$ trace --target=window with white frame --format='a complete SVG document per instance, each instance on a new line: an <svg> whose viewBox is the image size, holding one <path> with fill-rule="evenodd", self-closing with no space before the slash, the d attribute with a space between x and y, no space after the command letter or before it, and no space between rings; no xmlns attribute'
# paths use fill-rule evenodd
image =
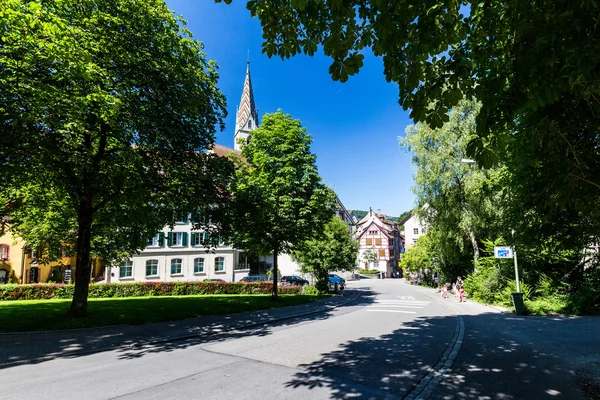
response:
<svg viewBox="0 0 600 400"><path fill-rule="evenodd" d="M172 246L182 246L183 244L183 232L173 232L172 237Z"/></svg>
<svg viewBox="0 0 600 400"><path fill-rule="evenodd" d="M215 260L215 272L220 272L224 271L224 257L216 257Z"/></svg>
<svg viewBox="0 0 600 400"><path fill-rule="evenodd" d="M9 258L9 246L7 245L0 245L0 260L8 260Z"/></svg>
<svg viewBox="0 0 600 400"><path fill-rule="evenodd" d="M176 258L178 259L172 259L171 262L171 275L183 274L182 273L182 259Z"/></svg>
<svg viewBox="0 0 600 400"><path fill-rule="evenodd" d="M197 232L195 232L191 234L191 245L194 246L199 246L202 244L201 240L202 238L201 233Z"/></svg>
<svg viewBox="0 0 600 400"><path fill-rule="evenodd" d="M147 260L146 263L146 276L157 276L158 274L158 260Z"/></svg>
<svg viewBox="0 0 600 400"><path fill-rule="evenodd" d="M156 234L155 236L148 240L148 247L158 247L160 244L159 238L160 234Z"/></svg>
<svg viewBox="0 0 600 400"><path fill-rule="evenodd" d="M419 233L419 229L418 228L414 228L413 230L414 234L418 234Z"/></svg>
<svg viewBox="0 0 600 400"><path fill-rule="evenodd" d="M120 267L119 272L119 277L122 278L131 278L132 276L132 261L127 260Z"/></svg>
<svg viewBox="0 0 600 400"><path fill-rule="evenodd" d="M199 257L194 259L194 273L204 273L204 258Z"/></svg>

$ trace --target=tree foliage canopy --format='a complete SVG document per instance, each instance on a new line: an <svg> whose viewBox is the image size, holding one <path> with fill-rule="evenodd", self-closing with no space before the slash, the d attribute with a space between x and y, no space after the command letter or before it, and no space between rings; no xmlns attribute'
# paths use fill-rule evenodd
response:
<svg viewBox="0 0 600 400"><path fill-rule="evenodd" d="M311 137L299 121L279 110L272 114L264 114L260 127L252 131L251 139L242 149L243 160L238 160L238 169L231 189L234 199L232 210L232 242L238 248L255 251L263 255L273 254L275 264L273 269L277 270L277 255L286 252L290 252L303 241L320 234L333 213L334 193L322 183L316 165L316 156L310 152ZM274 294L276 295L276 274L274 274Z"/></svg>
<svg viewBox="0 0 600 400"><path fill-rule="evenodd" d="M356 264L359 244L351 235L346 224L338 217L334 216L325 226L322 234L303 242L293 250L292 255L299 263L303 271L311 274L322 279L326 279L327 273L335 271L352 271L356 268Z"/></svg>
<svg viewBox="0 0 600 400"><path fill-rule="evenodd" d="M334 80L345 81L362 68L365 53L369 48L375 56L382 57L385 79L398 84L399 102L405 110L410 109L413 120L439 127L448 120L448 111L462 99L478 99L482 104L477 123L478 135L472 139L467 153L488 165L496 161L507 140L505 134L513 128L527 137L530 125L540 123L540 117L554 122L562 117L556 109L575 109L580 113L579 134L598 145L597 129L600 112L600 62L600 32L597 21L600 8L598 1L545 0L533 2L513 1L428 0L401 4L391 0L350 0L340 1L294 0L286 2L249 0L246 5L252 16L259 17L263 30L263 52L270 56L290 57L300 53L312 55L322 46L323 53L333 59L329 71ZM575 176L600 184L593 174L584 170Z"/></svg>
<svg viewBox="0 0 600 400"><path fill-rule="evenodd" d="M13 200L2 212L11 214L16 225L32 233L35 224L55 218L64 218L63 226L51 228L66 240L73 238L77 260L74 314L85 314L92 242L100 254L111 258L119 250L132 251L143 247L146 240L181 210L220 201L219 183L226 184L227 174L233 171L224 161L204 152L213 144L216 128L224 125L225 99L215 85L218 77L216 64L206 59L202 44L192 38L183 21L169 10L162 0L63 0L44 2L5 0L0 6L0 173L10 178L10 184L2 187L2 198ZM19 205L32 212L20 214ZM55 196L49 203L43 200L49 195Z"/></svg>

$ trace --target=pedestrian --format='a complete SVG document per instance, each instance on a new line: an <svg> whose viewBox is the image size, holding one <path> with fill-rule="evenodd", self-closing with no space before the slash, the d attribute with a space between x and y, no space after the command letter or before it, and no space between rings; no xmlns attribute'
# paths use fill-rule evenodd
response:
<svg viewBox="0 0 600 400"><path fill-rule="evenodd" d="M462 276L458 276L456 284L457 287L462 287L463 285L463 281L461 277Z"/></svg>
<svg viewBox="0 0 600 400"><path fill-rule="evenodd" d="M465 297L464 287L462 285L459 290L459 298L461 303L465 301L464 299Z"/></svg>

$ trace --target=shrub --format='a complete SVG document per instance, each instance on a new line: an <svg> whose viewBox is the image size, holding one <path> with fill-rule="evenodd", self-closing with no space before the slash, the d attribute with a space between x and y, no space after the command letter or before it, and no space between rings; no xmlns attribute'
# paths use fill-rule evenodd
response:
<svg viewBox="0 0 600 400"><path fill-rule="evenodd" d="M315 287L319 293L327 293L329 290L329 284L328 280L319 280L315 285Z"/></svg>
<svg viewBox="0 0 600 400"><path fill-rule="evenodd" d="M59 267L53 267L51 274L50 280L54 282L58 283L62 282L62 275Z"/></svg>
<svg viewBox="0 0 600 400"><path fill-rule="evenodd" d="M313 285L307 285L303 286L302 294L305 295L316 295L320 294L319 290Z"/></svg>
<svg viewBox="0 0 600 400"><path fill-rule="evenodd" d="M136 282L132 283L90 284L89 289L89 298L141 297L146 296L169 296L192 295L233 294L270 294L272 290L272 284L268 282L256 283L191 282ZM21 300L65 299L72 298L74 290L74 285L56 284L30 284L26 285L6 284L0 286L0 301ZM287 286L278 288L280 294L302 294L302 287Z"/></svg>
<svg viewBox="0 0 600 400"><path fill-rule="evenodd" d="M512 306L512 298L511 294L516 291L516 281L509 281L506 287L504 287L502 291L496 293L495 298L496 302L503 305L503 306L510 307ZM522 281L520 283L520 289L523 294L523 300L527 301L531 300L534 291L531 286Z"/></svg>
<svg viewBox="0 0 600 400"><path fill-rule="evenodd" d="M377 270L371 270L361 269L359 272L359 273L364 275L379 274L379 271Z"/></svg>

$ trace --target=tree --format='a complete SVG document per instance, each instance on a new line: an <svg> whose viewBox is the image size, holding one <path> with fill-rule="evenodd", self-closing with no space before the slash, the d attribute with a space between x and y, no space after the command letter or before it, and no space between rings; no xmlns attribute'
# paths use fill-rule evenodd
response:
<svg viewBox="0 0 600 400"><path fill-rule="evenodd" d="M312 274L320 280L327 280L328 272L339 271L353 271L356 267L356 262L359 245L357 241L352 238L347 226L340 218L333 216L325 226L322 234L305 241L295 248L292 253L293 258L299 262L303 272L307 272Z"/></svg>
<svg viewBox="0 0 600 400"><path fill-rule="evenodd" d="M398 84L403 109L411 109L411 117L417 122L427 122L437 128L448 120L448 111L463 98L480 100L484 105L478 119L478 131L484 138L489 132L501 133L514 124L518 116L529 113L566 98L587 104L593 112L585 116L589 120L600 114L599 84L596 78L600 70L597 56L600 52L596 17L600 7L595 0L576 2L564 0L485 2L461 0L423 1L408 5L390 1L370 0L326 1L296 0L283 3L275 0L248 0L247 7L253 17L259 17L263 30L263 51L269 56L277 55L284 59L300 53L312 55L322 46L324 53L333 59L329 71L334 80L345 81L363 67L364 51L369 47L375 56L382 57L385 79ZM475 141L477 153L492 156L484 141Z"/></svg>
<svg viewBox="0 0 600 400"><path fill-rule="evenodd" d="M298 121L280 111L264 115L261 126L253 131L251 140L243 147L241 155L244 159L238 161L238 169L231 189L234 199L232 210L232 242L236 247L257 252L262 255L272 254L274 261L273 270L278 271L277 259L279 254L292 251L294 247L322 232L333 211L334 193L322 183L315 164L316 156L310 152L311 137ZM277 274L273 274L273 299L277 299Z"/></svg>
<svg viewBox="0 0 600 400"><path fill-rule="evenodd" d="M480 254L479 245L480 241L493 231L497 232L503 228L502 211L507 208L503 200L506 196L506 186L503 194L500 179L507 174L506 169L500 167L484 170L472 164L468 165L461 162L466 156L466 147L475 133L475 120L480 107L479 103L468 101L461 101L452 111L449 116L449 121L440 128L434 129L425 124L407 127L406 137L400 139L400 144L413 152L413 162L416 168L414 192L417 196L417 203L423 205L415 210L428 227L447 234L436 236L440 240L452 239L461 249L466 238L470 243L475 267Z"/></svg>
<svg viewBox="0 0 600 400"><path fill-rule="evenodd" d="M60 227L50 227L49 231L63 233L67 242L73 237L73 250L76 255L75 291L69 314L76 317L86 315L91 253L95 250L110 259L118 253L131 252L144 247L145 241L175 216L205 204L221 203L229 172L226 161L204 151L212 145L217 124L222 127L226 101L215 85L218 77L215 62L206 60L202 44L192 38L183 21L169 10L162 0L59 0L41 3L6 0L0 4L0 89L0 173L11 177L9 187L3 186L1 196L11 200L3 212L11 215L16 226L33 228L27 221L50 221L50 207L61 211L56 217L69 221ZM45 196L44 187L65 202L35 203ZM27 209L40 211L35 218L25 218Z"/></svg>
<svg viewBox="0 0 600 400"><path fill-rule="evenodd" d="M378 259L378 255L375 251L371 249L368 249L362 253L362 261L369 265L373 262L374 262Z"/></svg>

